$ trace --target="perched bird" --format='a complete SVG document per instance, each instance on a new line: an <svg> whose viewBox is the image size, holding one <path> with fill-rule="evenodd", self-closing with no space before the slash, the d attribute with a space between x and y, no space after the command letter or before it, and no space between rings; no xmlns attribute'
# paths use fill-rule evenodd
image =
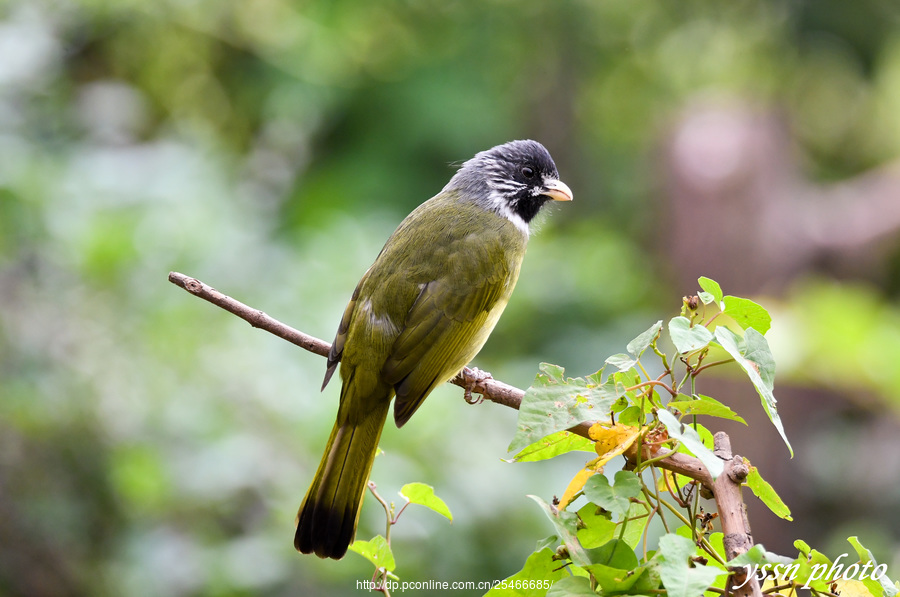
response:
<svg viewBox="0 0 900 597"><path fill-rule="evenodd" d="M366 485L392 398L396 396L394 419L398 428L405 424L434 388L455 376L481 349L505 307L516 283L529 236L529 224L547 200L572 201L571 189L560 181L556 166L546 149L538 141L513 141L482 152L464 163L440 193L422 204L403 220L358 284L344 312L327 361L323 390L340 362L343 382L337 418L316 475L298 512L294 545L302 553L313 553L322 558L342 559L354 537Z"/></svg>

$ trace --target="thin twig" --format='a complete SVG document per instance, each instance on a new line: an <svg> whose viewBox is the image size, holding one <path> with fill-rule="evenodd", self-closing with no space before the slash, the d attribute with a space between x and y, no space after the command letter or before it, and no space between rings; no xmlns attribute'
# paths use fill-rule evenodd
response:
<svg viewBox="0 0 900 597"><path fill-rule="evenodd" d="M659 380L650 380L648 381L642 382L633 386L626 388L625 392L631 391L645 387L652 386L660 386L670 393L674 398L678 393L666 383Z"/></svg>
<svg viewBox="0 0 900 597"><path fill-rule="evenodd" d="M718 361L715 361L698 367L693 370L693 375L695 376L704 370L715 366L732 363L736 359L732 358L729 358Z"/></svg>
<svg viewBox="0 0 900 597"><path fill-rule="evenodd" d="M373 496L382 506L385 512L387 521L385 535L386 542L390 547L391 532L392 526L395 522L393 514L393 504L389 505L387 501L377 492L377 487L375 482L368 480L367 486Z"/></svg>
<svg viewBox="0 0 900 597"><path fill-rule="evenodd" d="M168 278L170 282L207 301L245 320L252 326L267 331L308 351L323 357L327 356L331 347L329 343L299 331L271 317L262 311L250 307L222 293L198 280L176 272L170 272Z"/></svg>

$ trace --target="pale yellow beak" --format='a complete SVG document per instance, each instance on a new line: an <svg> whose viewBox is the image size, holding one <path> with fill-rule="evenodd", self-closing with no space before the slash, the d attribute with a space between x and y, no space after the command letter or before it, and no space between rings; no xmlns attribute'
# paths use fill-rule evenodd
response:
<svg viewBox="0 0 900 597"><path fill-rule="evenodd" d="M573 194L570 188L566 184L559 180L553 179L545 180L544 187L545 191L542 194L549 197L553 200L558 201L573 201Z"/></svg>

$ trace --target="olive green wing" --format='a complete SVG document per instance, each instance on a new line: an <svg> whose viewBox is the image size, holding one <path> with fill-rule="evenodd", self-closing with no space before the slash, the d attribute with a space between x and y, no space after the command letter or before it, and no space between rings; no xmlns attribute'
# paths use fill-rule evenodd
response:
<svg viewBox="0 0 900 597"><path fill-rule="evenodd" d="M435 387L451 378L475 356L489 335L509 297L518 274L518 263L510 261L505 255L489 254L483 246L472 251L464 251L449 263L442 276L423 285L417 298L409 311L402 331L393 344L391 352L382 369L382 380L394 386L396 393L394 416L397 426L403 426Z"/></svg>
<svg viewBox="0 0 900 597"><path fill-rule="evenodd" d="M343 356L343 352L352 319L360 294L361 289L366 281L371 271L371 266L361 278L354 291L343 314L334 340L331 346L327 359L327 367L325 377L321 389L323 390L327 386Z"/></svg>

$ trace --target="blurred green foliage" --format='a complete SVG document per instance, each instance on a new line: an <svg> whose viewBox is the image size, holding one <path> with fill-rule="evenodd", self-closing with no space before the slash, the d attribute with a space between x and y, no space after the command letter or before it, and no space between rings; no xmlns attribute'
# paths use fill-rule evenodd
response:
<svg viewBox="0 0 900 597"><path fill-rule="evenodd" d="M686 103L698 97L737 97L784 110L809 173L822 181L847 177L900 155L900 7L884 0L806 2L531 1L172 0L152 3L123 0L4 0L0 12L0 595L209 595L354 594L370 565L352 554L339 564L297 556L290 547L293 517L320 456L336 408L337 386L318 394L324 363L178 291L164 280L168 270L184 271L311 334L330 339L349 293L392 229L408 211L442 187L453 170L446 165L513 138L536 137L548 146L577 200L552 214L533 238L515 297L477 363L507 382L527 387L542 359L590 374L650 317L677 310L683 289L667 285L668 263L651 249L659 196L653 155L663 133ZM516 468L502 463L516 415L494 406L466 407L455 390L442 387L402 433L387 429L373 475L384 496L415 480L433 485L454 513L454 524L409 511L393 537L401 578L490 581L517 570L543 525L523 495L559 492L568 472L538 463ZM843 324L772 343L784 378L815 386L823 377L897 405L895 376L900 351L898 310L876 286L811 282L789 292L784 309L801 331L819 318L792 306L817 297L817 309L837 311ZM826 359L858 350L878 353L850 371ZM378 507L364 507L361 534L382 528Z"/></svg>

